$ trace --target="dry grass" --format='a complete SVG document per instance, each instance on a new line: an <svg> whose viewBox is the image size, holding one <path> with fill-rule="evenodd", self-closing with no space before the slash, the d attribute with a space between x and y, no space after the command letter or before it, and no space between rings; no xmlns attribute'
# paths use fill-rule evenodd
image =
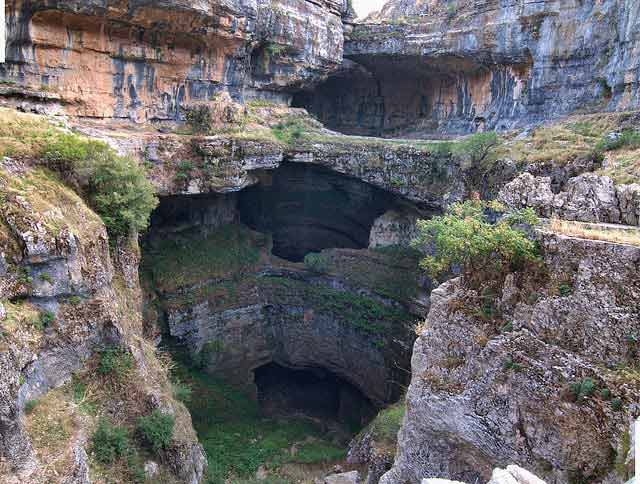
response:
<svg viewBox="0 0 640 484"><path fill-rule="evenodd" d="M550 231L561 234L585 239L598 240L629 245L640 246L640 229L623 229L608 225L604 226L579 222L552 219L547 227Z"/></svg>
<svg viewBox="0 0 640 484"><path fill-rule="evenodd" d="M594 151L597 144L605 134L615 129L624 117L621 113L611 114L583 115L572 116L560 122L542 126L533 130L530 135L522 139L515 139L515 134L508 134L505 142L497 151L498 158L508 158L529 164L552 162L561 165L578 158L591 155Z"/></svg>
<svg viewBox="0 0 640 484"><path fill-rule="evenodd" d="M15 157L31 157L40 153L45 145L58 136L61 130L52 125L45 117L31 114L21 113L9 108L0 108L0 157L4 156Z"/></svg>
<svg viewBox="0 0 640 484"><path fill-rule="evenodd" d="M36 401L33 408L26 416L25 426L41 464L39 472L44 482L55 482L55 476L62 476L72 467L73 459L73 442L78 438L77 433L84 425L81 417L77 411L77 406L73 403L68 387L63 387L51 391Z"/></svg>
<svg viewBox="0 0 640 484"><path fill-rule="evenodd" d="M640 149L634 149L622 148L617 150L605 153L605 167L596 173L608 176L617 184L623 184L640 183Z"/></svg>

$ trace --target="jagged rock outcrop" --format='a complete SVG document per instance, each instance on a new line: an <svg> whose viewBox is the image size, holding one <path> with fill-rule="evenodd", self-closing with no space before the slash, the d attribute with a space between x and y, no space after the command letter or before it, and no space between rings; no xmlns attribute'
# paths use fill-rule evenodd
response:
<svg viewBox="0 0 640 484"><path fill-rule="evenodd" d="M412 381L407 394L407 412L399 437L398 451L393 469L382 478L381 484L404 482L418 483L425 477L441 477L468 482L490 479L493 467L516 463L549 482L565 482L575 479L592 479L602 482L626 482L631 471L628 460L630 423L640 414L640 381L637 376L638 353L637 338L640 302L640 248L632 246L539 233L546 274L525 273L508 275L500 291L488 295L498 320L483 318L477 306L480 294L459 278L445 283L431 293L431 308L422 332L415 343L412 361Z"/></svg>
<svg viewBox="0 0 640 484"><path fill-rule="evenodd" d="M496 198L508 207L516 209L528 207L534 208L539 215L546 217L556 217L561 219L588 222L620 223L630 225L638 225L640 220L640 184L615 185L609 177L588 173L569 179L560 193L552 192L551 179L547 177L534 176L529 173L524 173L504 186Z"/></svg>
<svg viewBox="0 0 640 484"><path fill-rule="evenodd" d="M496 468L492 471L491 480L486 484L545 484L545 482L525 469L515 465L510 465L505 468L506 469ZM454 481L438 478L428 478L422 480L421 484L464 484L459 481Z"/></svg>
<svg viewBox="0 0 640 484"><path fill-rule="evenodd" d="M376 23L356 24L346 40L344 56L352 62L312 92L294 98L295 105L306 107L331 128L345 133L381 136L417 136L436 133L461 133L485 129L502 129L529 124L573 112L578 109L607 110L636 108L640 101L638 94L639 33L638 4L633 1L608 0L604 1L540 3L523 1L507 3L497 1L467 2L393 0L385 5Z"/></svg>
<svg viewBox="0 0 640 484"><path fill-rule="evenodd" d="M61 389L89 366L96 351L115 346L127 348L135 364L135 381L132 385L141 406L173 414L180 429L163 455L163 463L171 466L176 475L193 484L201 481L206 464L186 409L172 398L166 374L159 367L150 345L142 340L141 300L137 271L139 256L136 241L118 240L111 248L104 223L75 193L45 171L5 158L0 165L0 190L4 196L0 215L0 300L4 310L0 323L0 481L9 483L40 483L55 478L61 482L76 483L88 482L90 474L87 452L94 421L75 412L78 407ZM50 406L50 399L61 403L59 413L41 417L51 426L53 435L34 440L32 432L44 432L29 422ZM62 417L75 423L70 430L57 430ZM25 410L30 404L36 416L27 416ZM118 416L123 417L128 409L119 407ZM41 409L36 406L39 399L45 399ZM54 446L57 451L50 455L48 446Z"/></svg>
<svg viewBox="0 0 640 484"><path fill-rule="evenodd" d="M4 94L22 97L41 105L62 105L67 114L104 118L127 118L138 122L178 119L184 117L181 108L213 97L224 90L241 99L257 95L286 101L292 89L313 84L340 63L343 49L342 16L349 15L347 2L332 0L313 2L302 0L275 2L260 0L223 2L214 0L194 4L177 1L107 5L89 0L77 2L29 2L15 0L7 3L7 62L0 67L0 79L11 84Z"/></svg>

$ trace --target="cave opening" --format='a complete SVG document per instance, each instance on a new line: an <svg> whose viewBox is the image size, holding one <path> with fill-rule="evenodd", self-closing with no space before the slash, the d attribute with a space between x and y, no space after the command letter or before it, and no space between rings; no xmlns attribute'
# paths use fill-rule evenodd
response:
<svg viewBox="0 0 640 484"><path fill-rule="evenodd" d="M318 252L327 248L345 248L360 249L368 247L371 228L376 218L401 203L394 195L374 186L317 165L298 163L285 163L275 170L261 173L259 183L238 193L238 205L241 221L256 231L272 234L273 247L272 254L294 262L301 262L309 252Z"/></svg>
<svg viewBox="0 0 640 484"><path fill-rule="evenodd" d="M268 416L302 416L327 425L338 424L349 434L358 431L373 419L377 409L367 397L355 386L327 369L317 367L309 368L292 368L272 362L258 368L254 371L258 402L263 413Z"/></svg>
<svg viewBox="0 0 640 484"><path fill-rule="evenodd" d="M292 97L292 106L305 109L329 128L345 134L389 138L403 138L426 139L465 134L486 129L507 129L511 119L527 100L527 82L530 66L526 59L522 63L499 67L492 59L475 59L444 56L429 58L407 55L371 55L364 53L350 53L340 68L312 90L299 91Z"/></svg>

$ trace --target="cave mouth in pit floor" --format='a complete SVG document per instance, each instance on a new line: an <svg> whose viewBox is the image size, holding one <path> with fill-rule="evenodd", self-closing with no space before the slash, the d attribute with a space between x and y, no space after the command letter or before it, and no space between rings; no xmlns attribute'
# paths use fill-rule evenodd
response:
<svg viewBox="0 0 640 484"><path fill-rule="evenodd" d="M291 368L272 362L254 370L258 401L262 412L269 416L304 416L323 423L333 422L340 424L351 433L357 432L374 418L377 410L362 392L353 385L328 370L321 368Z"/></svg>
<svg viewBox="0 0 640 484"><path fill-rule="evenodd" d="M242 190L238 195L238 204L241 221L254 230L272 234L273 242L272 254L294 262L301 262L307 254L329 248L345 248L360 249L368 247L371 228L376 218L401 203L399 198L388 192L359 180L316 165L297 163L285 163L275 170L260 173L260 182L256 185Z"/></svg>

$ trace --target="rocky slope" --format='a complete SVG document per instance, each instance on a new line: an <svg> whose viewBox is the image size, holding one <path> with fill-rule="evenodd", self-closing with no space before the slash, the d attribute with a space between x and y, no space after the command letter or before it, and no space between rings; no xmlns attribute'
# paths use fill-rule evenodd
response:
<svg viewBox="0 0 640 484"><path fill-rule="evenodd" d="M595 481L600 482L625 482L631 471L629 455L630 423L640 414L637 346L640 251L637 247L573 238L543 232L538 235L544 260L544 272L508 275L499 293L484 294L460 278L445 283L432 292L430 313L415 344L412 360L412 380L407 395L407 412L399 437L398 452L393 469L382 478L381 483L420 482L423 477L442 477L469 482L489 479L493 467L516 463L551 482ZM480 296L492 306L490 313L478 308Z"/></svg>
<svg viewBox="0 0 640 484"><path fill-rule="evenodd" d="M90 439L100 415L128 423L154 410L173 415L178 429L160 457L161 468L180 481L194 483L201 481L206 464L202 449L191 426L190 416L182 404L174 401L165 368L157 361L153 346L142 337L141 296L138 280L139 251L135 240L109 241L103 222L78 196L47 171L4 158L0 170L0 179L3 201L0 217L0 300L1 353L0 392L0 479L4 482L94 482L102 471L96 470ZM126 356L128 382L122 384L96 370L102 356L115 348ZM104 478L121 478L106 471Z"/></svg>

